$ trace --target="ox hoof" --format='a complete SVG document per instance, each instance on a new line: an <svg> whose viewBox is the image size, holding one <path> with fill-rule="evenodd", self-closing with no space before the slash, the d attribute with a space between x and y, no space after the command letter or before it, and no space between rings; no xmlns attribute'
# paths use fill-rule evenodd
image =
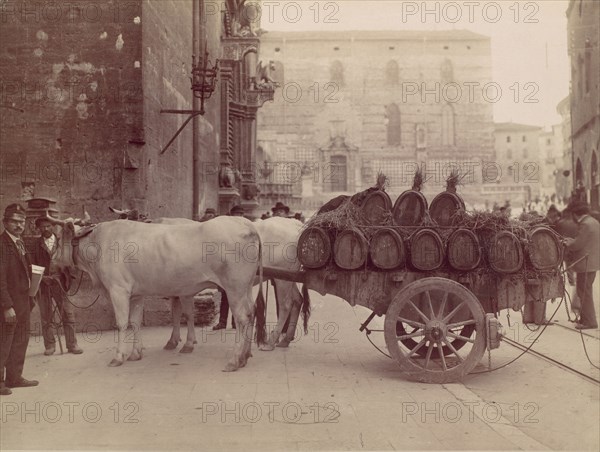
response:
<svg viewBox="0 0 600 452"><path fill-rule="evenodd" d="M230 372L237 371L239 367L236 365L231 363L227 363L227 364L223 370L223 372Z"/></svg>
<svg viewBox="0 0 600 452"><path fill-rule="evenodd" d="M176 348L177 346L177 342L170 341L169 340L163 348L165 350L172 350Z"/></svg>
<svg viewBox="0 0 600 452"><path fill-rule="evenodd" d="M277 345L277 347L282 348L288 348L290 343L290 340L286 339L282 339Z"/></svg>
<svg viewBox="0 0 600 452"><path fill-rule="evenodd" d="M264 344L259 347L259 350L264 351L273 351L275 347L274 345L270 344Z"/></svg>
<svg viewBox="0 0 600 452"><path fill-rule="evenodd" d="M117 367L122 365L123 363L123 361L115 358L111 360L111 362L107 365L110 367Z"/></svg>
<svg viewBox="0 0 600 452"><path fill-rule="evenodd" d="M133 350L132 354L128 357L128 360L131 361L137 361L142 359L142 355L141 351Z"/></svg>
<svg viewBox="0 0 600 452"><path fill-rule="evenodd" d="M194 349L194 347L192 346L185 345L181 348L180 353L191 353Z"/></svg>

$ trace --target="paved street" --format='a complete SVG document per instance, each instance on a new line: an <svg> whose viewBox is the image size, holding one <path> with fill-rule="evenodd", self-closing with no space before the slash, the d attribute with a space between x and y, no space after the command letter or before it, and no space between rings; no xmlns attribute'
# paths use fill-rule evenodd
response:
<svg viewBox="0 0 600 452"><path fill-rule="evenodd" d="M311 293L314 307L309 334L298 339L288 348L265 353L255 349L247 367L235 373L221 373L235 341L233 330L218 332L197 328L199 344L191 355L161 349L170 334L165 326L144 329L145 357L139 362L128 362L120 368L107 368L116 344L113 332L78 337L85 354L44 357L42 341L31 339L24 376L41 380L38 388L13 389L13 395L1 398L1 449L181 449L226 450L413 450L470 449L474 450L551 449L599 450L599 386L528 354L497 372L470 375L462 384L428 385L405 381L395 363L378 352L357 329L369 312L361 307L353 308L340 299ZM579 334L552 324L534 347L599 379L599 374L585 359ZM529 345L534 334L521 325L519 313L512 313L510 329L503 320L508 337ZM492 353L492 367L497 367L521 353L505 343ZM599 364L599 331L588 331L584 338L590 358ZM373 341L385 350L382 333L372 333ZM563 306L556 317L561 324L568 325ZM475 371L487 370L487 355ZM548 318L557 307L549 304Z"/></svg>

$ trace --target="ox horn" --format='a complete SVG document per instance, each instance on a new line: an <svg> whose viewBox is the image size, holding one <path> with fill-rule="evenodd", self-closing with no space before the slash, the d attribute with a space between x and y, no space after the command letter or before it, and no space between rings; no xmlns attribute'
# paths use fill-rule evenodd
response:
<svg viewBox="0 0 600 452"><path fill-rule="evenodd" d="M119 215L127 215L129 211L130 210L120 210L113 208L110 205L109 207L110 211Z"/></svg>
<svg viewBox="0 0 600 452"><path fill-rule="evenodd" d="M56 218L52 217L47 214L43 217L40 217L48 221L53 224L63 226L65 225L65 222Z"/></svg>
<svg viewBox="0 0 600 452"><path fill-rule="evenodd" d="M88 212L86 211L84 211L84 218L82 219L78 219L75 221L74 222L75 225L81 226L85 226L91 224L91 218Z"/></svg>

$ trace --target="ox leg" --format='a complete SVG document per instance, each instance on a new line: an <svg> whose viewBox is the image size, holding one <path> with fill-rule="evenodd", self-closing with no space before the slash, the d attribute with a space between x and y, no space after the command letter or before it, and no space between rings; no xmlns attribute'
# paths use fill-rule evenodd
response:
<svg viewBox="0 0 600 452"><path fill-rule="evenodd" d="M276 347L287 348L292 340L294 340L296 330L301 308L302 301L302 297L295 283L293 289L293 294L291 306L291 310L289 314L289 323L288 328L284 336L277 345Z"/></svg>
<svg viewBox="0 0 600 452"><path fill-rule="evenodd" d="M181 300L181 304L184 312L187 318L187 338L186 342L180 351L180 353L190 353L194 350L194 346L197 342L195 334L194 313L194 301L193 297L183 297Z"/></svg>
<svg viewBox="0 0 600 452"><path fill-rule="evenodd" d="M275 297L279 307L278 310L278 320L274 330L271 333L269 337L268 343L261 346L259 350L266 351L270 351L274 350L276 344L277 344L282 333L283 328L290 313L292 306L291 299L292 301L293 288L295 287L295 283L281 280L274 280Z"/></svg>
<svg viewBox="0 0 600 452"><path fill-rule="evenodd" d="M170 297L172 310L172 333L170 338L166 344L163 348L166 350L172 350L176 348L178 344L181 340L180 331L180 327L182 311L182 305L179 297Z"/></svg>
<svg viewBox="0 0 600 452"><path fill-rule="evenodd" d="M133 361L142 360L143 348L141 333L141 329L143 316L144 301L142 296L135 296L131 298L130 321L130 326L133 330L133 348L128 360Z"/></svg>
<svg viewBox="0 0 600 452"><path fill-rule="evenodd" d="M115 314L118 331L118 344L115 358L109 363L109 366L114 367L122 365L128 355L126 348L126 339L131 336L127 336L127 329L129 321L130 305L130 293L124 290L114 290L109 293Z"/></svg>
<svg viewBox="0 0 600 452"><path fill-rule="evenodd" d="M249 357L251 357L251 346L253 339L255 308L252 302L252 294L250 289L247 293L242 294L226 291L233 295L229 298L229 302L232 313L235 320L237 329L236 342L233 356L226 366L224 370L226 372L234 371L245 366ZM237 335L242 335L239 341Z"/></svg>

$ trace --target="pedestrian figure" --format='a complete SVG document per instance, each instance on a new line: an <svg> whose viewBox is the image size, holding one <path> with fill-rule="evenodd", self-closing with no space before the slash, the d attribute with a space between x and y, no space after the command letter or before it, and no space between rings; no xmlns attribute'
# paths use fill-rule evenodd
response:
<svg viewBox="0 0 600 452"><path fill-rule="evenodd" d="M11 204L5 210L3 220L4 231L0 235L0 364L0 395L11 395L11 388L38 386L39 381L33 380L27 380L22 376L29 339L30 323L30 313L34 306L33 298L28 295L32 276L31 263L20 235L24 232L26 216L24 208L18 204Z"/></svg>
<svg viewBox="0 0 600 452"><path fill-rule="evenodd" d="M55 306L62 324L68 353L80 354L84 351L78 346L75 334L75 320L74 307L65 295L63 289L68 290L71 282L68 274L61 272L56 262L56 255L58 248L57 238L53 231L53 224L45 217L40 217L35 220L35 225L42 235L35 241L32 256L33 264L40 266L45 268L40 287L39 305L42 325L42 330L45 349L44 354L48 356L55 353L55 341L56 326L54 322Z"/></svg>
<svg viewBox="0 0 600 452"><path fill-rule="evenodd" d="M595 311L592 288L596 273L600 268L600 223L589 214L590 210L589 206L585 201L575 200L569 204L568 209L578 227L576 238L566 238L565 242L568 251L572 253L571 257L573 264L573 269L576 273L576 291L581 304L580 322L576 324L576 329L594 329L598 327Z"/></svg>

